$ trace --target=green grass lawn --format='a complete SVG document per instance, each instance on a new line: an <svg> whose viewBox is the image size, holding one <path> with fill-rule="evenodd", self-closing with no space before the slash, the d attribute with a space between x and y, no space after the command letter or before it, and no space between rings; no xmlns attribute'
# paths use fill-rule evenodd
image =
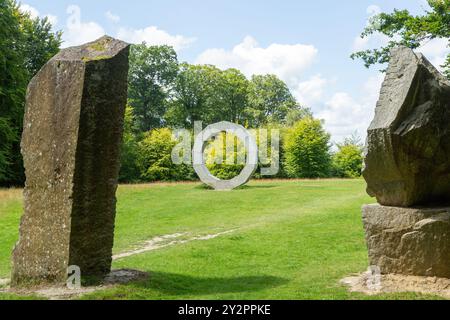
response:
<svg viewBox="0 0 450 320"><path fill-rule="evenodd" d="M119 186L114 253L120 253L137 247L153 237L185 232L185 238L221 233L230 230L234 231L209 240L197 240L167 247L117 260L113 264L113 268L130 268L149 272L151 276L145 281L116 287L83 296L84 299L422 299L434 297L414 294L393 294L368 297L360 294L350 293L338 283L340 279L350 274L364 271L368 264L360 211L363 204L375 202L365 194L365 184L363 180L306 180L302 181L252 181L248 186L229 192L218 192L205 189L198 184L180 184ZM18 236L18 227L21 211L21 190L0 190L0 278L9 277L11 250ZM13 297L0 294L0 299Z"/></svg>

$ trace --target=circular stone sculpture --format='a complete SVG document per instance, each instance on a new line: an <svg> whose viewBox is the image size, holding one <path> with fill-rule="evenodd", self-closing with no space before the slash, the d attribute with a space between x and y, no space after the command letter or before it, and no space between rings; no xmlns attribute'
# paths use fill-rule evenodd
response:
<svg viewBox="0 0 450 320"><path fill-rule="evenodd" d="M256 142L253 136L242 126L228 122L221 122L211 125L206 128L196 137L193 150L193 166L201 181L210 186L216 190L231 190L245 184L251 177L257 168L258 162L258 150ZM234 135L244 143L247 152L246 165L239 175L230 180L221 180L211 174L205 165L203 156L206 144L209 139L216 136L222 132L225 132Z"/></svg>

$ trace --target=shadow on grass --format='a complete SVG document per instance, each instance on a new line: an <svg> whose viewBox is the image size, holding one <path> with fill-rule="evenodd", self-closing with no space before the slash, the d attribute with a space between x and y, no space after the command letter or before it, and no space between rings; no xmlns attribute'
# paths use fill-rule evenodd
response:
<svg viewBox="0 0 450 320"><path fill-rule="evenodd" d="M239 188L246 189L270 189L278 187L274 185L245 185Z"/></svg>
<svg viewBox="0 0 450 320"><path fill-rule="evenodd" d="M138 289L148 289L155 290L167 295L203 295L225 293L251 292L279 286L288 283L287 279L271 276L247 276L223 278L217 277L198 277L176 274L160 272L150 272L150 276L148 280L133 283L129 285Z"/></svg>

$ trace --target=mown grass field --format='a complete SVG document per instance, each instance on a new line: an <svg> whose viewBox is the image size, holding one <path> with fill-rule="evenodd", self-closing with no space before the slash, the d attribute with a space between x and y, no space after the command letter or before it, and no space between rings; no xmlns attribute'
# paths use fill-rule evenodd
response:
<svg viewBox="0 0 450 320"><path fill-rule="evenodd" d="M150 278L145 281L124 285L86 295L81 299L426 299L435 297L411 293L371 296L348 292L338 281L346 276L366 270L368 262L360 214L361 205L375 201L366 195L364 180L304 180L300 181L253 181L247 186L231 192L218 192L205 189L196 183L119 186L114 253L118 254L137 247L154 237L182 233L183 240L226 232L212 239L187 241L114 261L113 268L129 268L150 272ZM18 227L22 205L21 190L0 190L0 278L9 278L11 250L18 237ZM11 295L0 295L0 299L19 298Z"/></svg>

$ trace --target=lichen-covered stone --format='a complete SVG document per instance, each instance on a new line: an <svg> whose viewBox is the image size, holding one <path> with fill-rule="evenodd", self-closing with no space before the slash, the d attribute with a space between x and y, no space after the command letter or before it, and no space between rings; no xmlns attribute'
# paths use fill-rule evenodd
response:
<svg viewBox="0 0 450 320"><path fill-rule="evenodd" d="M450 201L450 84L427 60L423 55L414 53L411 49L400 47L392 50L392 55L376 109L375 117L368 131L364 170L363 175L367 182L369 195L376 197L379 203L385 205L406 207L418 204L425 204Z"/></svg>
<svg viewBox="0 0 450 320"><path fill-rule="evenodd" d="M78 47L64 49L47 63L31 81L28 88L22 140L22 151L26 173L26 184L24 192L24 213L21 220L19 240L13 252L12 286L51 284L64 284L67 277L67 266L78 265L83 276L103 276L110 272L113 241L117 183L119 168L119 153L123 130L124 109L127 97L127 82L129 45L109 37L103 37L97 41Z"/></svg>
<svg viewBox="0 0 450 320"><path fill-rule="evenodd" d="M378 266L383 274L396 274L450 278L450 208L407 208L376 205L363 206L363 221L369 254L370 265Z"/></svg>

